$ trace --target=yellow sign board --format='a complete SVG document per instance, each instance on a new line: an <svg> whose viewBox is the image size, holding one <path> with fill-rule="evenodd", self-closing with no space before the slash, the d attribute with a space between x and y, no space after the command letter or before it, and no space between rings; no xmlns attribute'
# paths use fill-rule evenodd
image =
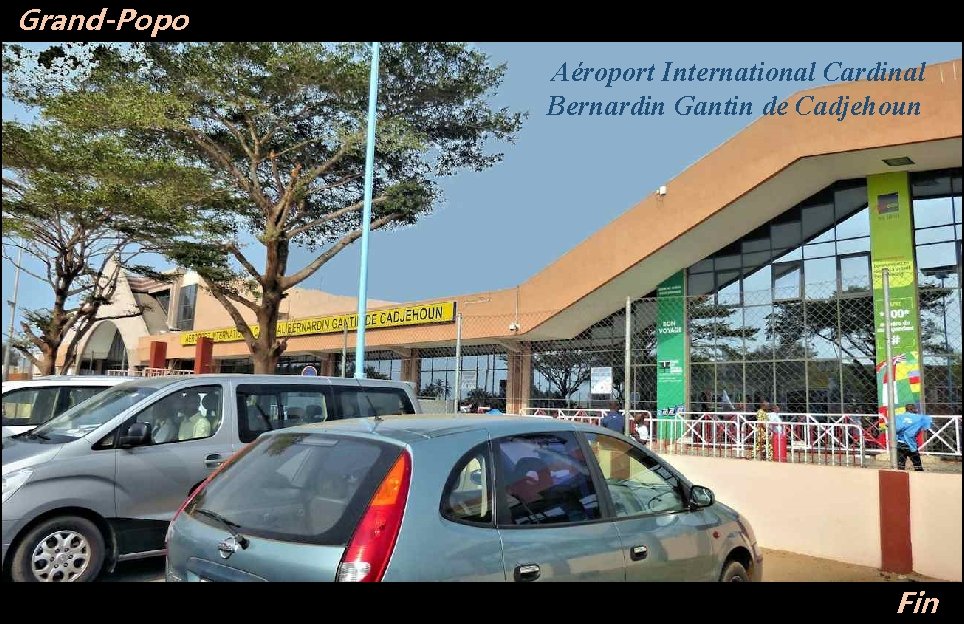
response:
<svg viewBox="0 0 964 624"><path fill-rule="evenodd" d="M455 301L447 301L370 311L366 315L366 329L373 329L452 322L455 320ZM347 314L281 321L277 322L277 334L278 338L287 337L336 333L344 331L356 331L358 324L358 313ZM197 344L199 337L208 337L214 342L232 342L244 340L242 335L235 327L210 330L185 332L181 337L181 344L185 346ZM255 337L259 334L259 326L249 326Z"/></svg>

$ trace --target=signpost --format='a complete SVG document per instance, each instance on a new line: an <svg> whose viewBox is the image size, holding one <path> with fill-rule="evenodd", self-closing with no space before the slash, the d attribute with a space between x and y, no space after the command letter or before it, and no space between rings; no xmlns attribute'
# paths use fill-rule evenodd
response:
<svg viewBox="0 0 964 624"><path fill-rule="evenodd" d="M311 365L308 365L303 368L301 372L301 376L309 376L311 377L318 376L318 372L317 368Z"/></svg>

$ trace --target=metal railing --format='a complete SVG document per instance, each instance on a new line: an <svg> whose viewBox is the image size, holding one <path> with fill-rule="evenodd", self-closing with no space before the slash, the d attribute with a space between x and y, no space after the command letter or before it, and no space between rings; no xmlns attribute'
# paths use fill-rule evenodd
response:
<svg viewBox="0 0 964 624"><path fill-rule="evenodd" d="M630 410L631 415L643 414L643 423L647 425L652 448L663 452L721 457L753 458L782 462L853 466L865 466L867 459L876 454L889 452L885 430L879 429L876 415L781 413L778 421L758 421L754 412L708 413L683 412L673 415L653 415L645 410ZM924 433L920 448L921 455L961 457L961 415L932 417L932 427ZM532 416L544 416L597 425L608 410L602 409L552 408L525 408L521 413Z"/></svg>
<svg viewBox="0 0 964 624"><path fill-rule="evenodd" d="M145 368L143 369L112 369L105 372L109 376L144 377L175 376L187 376L195 374L192 370L180 370L161 368Z"/></svg>

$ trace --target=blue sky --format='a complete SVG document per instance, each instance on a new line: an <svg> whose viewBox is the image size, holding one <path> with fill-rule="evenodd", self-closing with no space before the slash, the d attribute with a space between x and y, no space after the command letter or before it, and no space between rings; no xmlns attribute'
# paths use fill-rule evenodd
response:
<svg viewBox="0 0 964 624"><path fill-rule="evenodd" d="M514 43L476 44L496 62L508 64L505 80L492 104L531 114L513 145L505 146L505 161L484 173L466 172L442 181L445 197L434 212L409 229L373 233L370 240L369 297L398 301L407 301L510 287L524 281L759 117L762 105L774 95L782 99L796 91L825 83L820 71L829 63L840 60L847 66L869 66L878 61L904 67L961 57L962 43L821 43L814 44L754 43L654 43L650 44L580 43ZM559 83L549 81L565 61L570 71L582 61L584 67L643 67L656 63L658 75L667 60L678 66L737 67L763 63L766 68L818 64L815 83L620 82L607 89L604 82ZM547 116L550 98L559 94L570 100L638 100L641 95L664 101L669 115L648 117ZM356 244L336 257L301 286L352 296L357 292L360 247ZM673 102L687 94L702 100L725 100L733 96L753 103L753 116L684 117L671 113ZM21 275L20 305L43 306L51 299L43 285L27 275ZM5 260L2 269L2 295L5 303L13 293L13 268ZM3 119L24 118L25 112L4 100ZM295 251L290 267L295 271L310 259L307 252ZM9 322L9 308L4 304L2 319L4 336Z"/></svg>

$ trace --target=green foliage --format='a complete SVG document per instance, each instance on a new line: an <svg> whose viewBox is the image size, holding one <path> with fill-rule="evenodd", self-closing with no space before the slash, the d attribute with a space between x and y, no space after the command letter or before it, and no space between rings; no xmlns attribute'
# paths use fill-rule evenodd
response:
<svg viewBox="0 0 964 624"><path fill-rule="evenodd" d="M101 314L101 308L111 303L121 268L133 272L149 272L147 266L135 263L136 257L159 249L158 241L173 241L190 221L190 207L217 200L204 171L182 165L171 154L127 144L124 136L77 131L57 122L28 126L12 121L3 123L2 155L4 165L2 221L5 257L16 264L11 249L18 248L42 270L21 269L49 285L54 299L51 308L24 310L21 336L12 344L45 373L54 372L55 362L62 353L64 370L73 363L79 343L97 320L136 315L137 309Z"/></svg>
<svg viewBox="0 0 964 624"><path fill-rule="evenodd" d="M227 308L256 357L256 367L268 368L285 347L274 334L282 293L306 279L360 236L370 53L368 45L307 43L149 43L109 46L101 44L53 48L43 56L30 58L22 49L4 48L4 68L17 76L16 91L23 100L43 103L47 115L72 128L122 134L147 149L171 150L182 162L204 168L210 175L213 188L230 193L232 203L198 207L202 229L169 250L172 258L204 275L214 296ZM523 115L490 107L487 100L503 79L504 67L489 65L487 56L458 43L384 43L381 51L372 230L412 225L440 200L434 179L463 169L482 170L498 162L503 156L486 148L490 140L511 141L521 125ZM288 258L291 244L305 247L316 256L304 267L289 271ZM239 304L256 312L261 329L258 339L250 333L238 310ZM250 254L241 249L240 234L247 233L260 243L262 253ZM254 279L257 296L238 283Z"/></svg>

